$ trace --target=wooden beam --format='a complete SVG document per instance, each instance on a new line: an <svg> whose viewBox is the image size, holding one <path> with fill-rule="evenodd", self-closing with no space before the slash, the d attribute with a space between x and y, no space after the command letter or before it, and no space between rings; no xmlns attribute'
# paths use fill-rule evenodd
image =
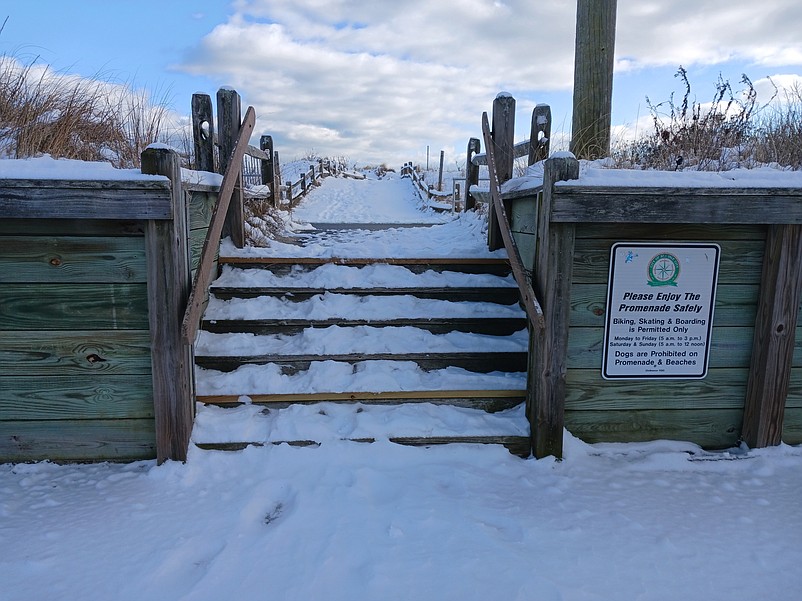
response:
<svg viewBox="0 0 802 601"><path fill-rule="evenodd" d="M179 157L174 151L160 148L149 148L142 153L142 172L166 175L172 183L173 219L168 221L148 220L146 230L146 259L148 270L148 316L150 328L152 373L156 432L157 461L161 463L167 460L185 461L192 427L194 411L193 366L192 347L182 340L180 326L190 287L187 211L181 183L181 170Z"/></svg>
<svg viewBox="0 0 802 601"><path fill-rule="evenodd" d="M508 257L520 294L522 303L532 325L535 330L542 330L544 326L543 311L538 301L520 258L517 247L510 231L510 224L505 207L500 197L495 161L495 150L491 141L487 116L484 112L482 119L483 130L486 146L488 150L487 155L493 209L489 214L495 214L503 244L507 251Z"/></svg>
<svg viewBox="0 0 802 601"><path fill-rule="evenodd" d="M497 182L501 185L512 178L514 161L515 99L507 93L500 93L493 102L492 121L492 129L490 139L485 135L485 144L487 151L487 160L489 165L491 147L494 153ZM492 251L504 247L504 243L495 211L491 210L488 216L488 248ZM505 210L509 212L508 205Z"/></svg>
<svg viewBox="0 0 802 601"><path fill-rule="evenodd" d="M197 93L192 95L192 121L195 162L194 168L201 171L214 172L214 137L214 121L211 97L207 94Z"/></svg>
<svg viewBox="0 0 802 601"><path fill-rule="evenodd" d="M169 181L90 181L36 180L1 180L0 185L0 218L65 219L139 220L172 218Z"/></svg>
<svg viewBox="0 0 802 601"><path fill-rule="evenodd" d="M552 119L549 105L543 104L538 104L533 110L529 142L528 165L532 165L540 161L545 160L549 156L551 132L551 123Z"/></svg>
<svg viewBox="0 0 802 601"><path fill-rule="evenodd" d="M236 171L235 185L232 190L232 194L227 210L223 236L230 236L235 247L243 248L245 243L244 222L244 204L242 188L242 155L236 160L232 155L241 131L241 102L239 94L233 90L220 88L217 93L219 137L220 145L220 160L219 171L224 174L228 172L231 165Z"/></svg>
<svg viewBox="0 0 802 601"><path fill-rule="evenodd" d="M752 448L777 445L781 442L784 412L789 385L802 283L802 225L775 225L769 227L767 239L751 362L745 403L742 439Z"/></svg>
<svg viewBox="0 0 802 601"><path fill-rule="evenodd" d="M550 220L554 184L559 181L578 178L579 162L571 156L546 160L542 194L538 197L541 204L537 209L538 221L534 270L536 294L542 299L546 326L531 333L530 354L528 414L531 428L533 452L539 458L551 455L561 459L565 408L565 382L567 367L567 348L574 241L574 226L569 224L552 224Z"/></svg>
<svg viewBox="0 0 802 601"><path fill-rule="evenodd" d="M478 184L479 178L479 166L473 163L473 156L480 151L480 140L476 138L470 138L467 149L466 172L465 195L465 211L475 209L476 200L470 191L470 186Z"/></svg>

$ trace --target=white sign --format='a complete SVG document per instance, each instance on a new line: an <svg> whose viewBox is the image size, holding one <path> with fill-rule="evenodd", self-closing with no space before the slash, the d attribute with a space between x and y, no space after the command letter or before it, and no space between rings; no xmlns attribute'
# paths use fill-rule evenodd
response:
<svg viewBox="0 0 802 601"><path fill-rule="evenodd" d="M674 243L641 243L619 242L612 245L609 275L602 377L606 379L680 379L705 378L707 371L720 251L718 244Z"/></svg>

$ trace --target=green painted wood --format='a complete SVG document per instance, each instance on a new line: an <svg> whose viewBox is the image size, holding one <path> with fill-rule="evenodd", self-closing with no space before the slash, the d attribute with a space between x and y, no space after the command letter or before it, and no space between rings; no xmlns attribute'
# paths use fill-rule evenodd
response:
<svg viewBox="0 0 802 601"><path fill-rule="evenodd" d="M524 270L525 269L531 271L534 265L535 258L536 238L534 234L520 233L513 232L512 236L516 243Z"/></svg>
<svg viewBox="0 0 802 601"><path fill-rule="evenodd" d="M9 284L0 286L0 327L6 330L48 330L133 329L148 329L147 284Z"/></svg>
<svg viewBox="0 0 802 601"><path fill-rule="evenodd" d="M510 228L513 233L521 232L519 233L535 234L537 225L537 205L538 203L537 196L527 196L511 201L510 222Z"/></svg>
<svg viewBox="0 0 802 601"><path fill-rule="evenodd" d="M577 240L592 238L598 238L617 241L621 240L622 233L626 233L626 239L643 241L654 240L681 240L707 242L714 238L715 241L724 240L759 240L764 241L766 237L766 226L762 225L728 224L729 225L680 223L663 224L653 223L648 224L636 223L626 223L623 230L621 224L599 223L590 223L586 222L577 227Z"/></svg>
<svg viewBox="0 0 802 601"><path fill-rule="evenodd" d="M123 420L68 420L0 422L0 462L19 462L49 460L57 462L86 461L130 461L152 459L156 456L153 419L127 419Z"/></svg>
<svg viewBox="0 0 802 601"><path fill-rule="evenodd" d="M787 444L792 445L797 445L802 444L802 407L787 407L785 411L783 426L782 441Z"/></svg>
<svg viewBox="0 0 802 601"><path fill-rule="evenodd" d="M0 374L24 374L28 376L94 374L136 374L148 376L151 372L150 339L148 331L123 330L109 331L0 331Z"/></svg>
<svg viewBox="0 0 802 601"><path fill-rule="evenodd" d="M715 326L735 326L754 325L759 287L757 284L718 284L713 322ZM606 309L607 288L606 284L573 284L571 295L571 309L570 322L571 326L604 326ZM652 314L643 314L648 318Z"/></svg>
<svg viewBox="0 0 802 601"><path fill-rule="evenodd" d="M33 378L26 376L0 376L0 393L2 400L0 407L0 420L104 419L153 418L153 395L150 375L110 375L90 374L82 376L40 376Z"/></svg>
<svg viewBox="0 0 802 601"><path fill-rule="evenodd" d="M633 411L647 409L669 409L673 410L700 409L742 409L745 395L748 367L740 368L730 368L710 369L706 378L698 380L623 380L607 381L602 379L600 369L568 369L567 378L566 410L577 411Z"/></svg>
<svg viewBox="0 0 802 601"><path fill-rule="evenodd" d="M751 355L754 328L746 327L714 327L711 336L711 344L709 360L709 367L713 368L724 367L734 367L739 368L748 367ZM604 334L604 328L572 328L569 335L568 362L569 369L589 369L596 368L601 369ZM797 339L794 360L795 366L802 366L802 342ZM646 347L640 350L650 350Z"/></svg>
<svg viewBox="0 0 802 601"><path fill-rule="evenodd" d="M760 281L765 243L760 240L729 240L710 238L708 242L720 244L721 248L719 279L719 284L748 283L756 284ZM615 241L632 239L627 229L621 228L627 234L616 239L606 239L586 238L577 240L575 254L573 283L607 283L609 272L610 248ZM682 242L695 240L678 238L672 241Z"/></svg>
<svg viewBox="0 0 802 601"><path fill-rule="evenodd" d="M587 443L606 442L640 442L659 439L665 439L689 441L709 449L729 448L737 445L742 422L742 409L700 409L696 410L586 411L567 411L565 418L566 429Z"/></svg>
<svg viewBox="0 0 802 601"><path fill-rule="evenodd" d="M205 229L209 226L217 197L217 193L193 191L190 194L188 209L189 215L189 230Z"/></svg>
<svg viewBox="0 0 802 601"><path fill-rule="evenodd" d="M681 223L707 224L802 224L802 189L784 188L682 188L582 186L570 184L555 187L555 200L548 217L553 222L584 223L597 222L618 224L639 223L654 223L673 224Z"/></svg>
<svg viewBox="0 0 802 601"><path fill-rule="evenodd" d="M142 221L124 220L73 219L0 219L0 235L69 236L144 236L144 225Z"/></svg>
<svg viewBox="0 0 802 601"><path fill-rule="evenodd" d="M145 261L144 239L140 237L76 237L0 236L0 283L87 283L91 282L120 283L147 282Z"/></svg>
<svg viewBox="0 0 802 601"><path fill-rule="evenodd" d="M170 219L172 215L169 183L165 178L158 180L114 181L4 180L0 181L0 217L51 219L101 219L124 220Z"/></svg>

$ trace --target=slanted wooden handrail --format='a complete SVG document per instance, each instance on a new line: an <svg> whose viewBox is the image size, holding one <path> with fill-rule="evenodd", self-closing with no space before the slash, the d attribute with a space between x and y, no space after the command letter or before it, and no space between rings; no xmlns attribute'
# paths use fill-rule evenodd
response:
<svg viewBox="0 0 802 601"><path fill-rule="evenodd" d="M198 328L206 290L211 282L215 251L219 243L227 212L242 165L243 156L247 150L248 142L255 125L255 112L253 107L249 107L244 118L225 173L221 185L217 200L210 221L201 255L200 262L196 271L193 284L182 323L182 337L188 344L193 342Z"/></svg>
<svg viewBox="0 0 802 601"><path fill-rule="evenodd" d="M546 327L542 308L537 299L522 263L519 252L511 231L505 208L500 195L498 179L496 168L494 146L489 125L487 111L482 114L482 127L485 144L490 183L490 189L492 204L496 214L504 245L508 255L513 274L520 292L522 303L532 326L537 331L541 331Z"/></svg>

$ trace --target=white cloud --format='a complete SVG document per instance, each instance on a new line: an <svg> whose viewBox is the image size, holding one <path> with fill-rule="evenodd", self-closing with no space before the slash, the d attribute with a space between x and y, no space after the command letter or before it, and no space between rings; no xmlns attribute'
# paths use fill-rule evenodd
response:
<svg viewBox="0 0 802 601"><path fill-rule="evenodd" d="M489 109L498 90L509 90L518 100L519 131L528 134L528 112L545 94L571 90L576 3L563 0L453 0L449 3L415 0L235 0L231 19L217 27L202 40L193 60L182 67L189 72L206 75L239 89L246 103L256 106L261 133L272 133L284 157L306 154L311 148L322 154L347 155L363 161L402 161L419 158L427 145L454 148L461 154L470 136L478 136L481 112ZM655 66L716 64L735 59L761 65L802 64L802 41L796 30L802 11L796 0L771 0L758 5L750 0L642 0L619 3L616 50L618 71L635 71Z"/></svg>

